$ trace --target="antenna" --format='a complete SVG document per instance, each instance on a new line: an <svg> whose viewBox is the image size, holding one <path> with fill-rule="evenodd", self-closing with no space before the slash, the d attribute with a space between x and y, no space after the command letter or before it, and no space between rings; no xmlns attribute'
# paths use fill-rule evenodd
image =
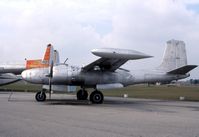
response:
<svg viewBox="0 0 199 137"><path fill-rule="evenodd" d="M68 60L68 58L66 58L66 61L65 59L64 63L65 65Z"/></svg>

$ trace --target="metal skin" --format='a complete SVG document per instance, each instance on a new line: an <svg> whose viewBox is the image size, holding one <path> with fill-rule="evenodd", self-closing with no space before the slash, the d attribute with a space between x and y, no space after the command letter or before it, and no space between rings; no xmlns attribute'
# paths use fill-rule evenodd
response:
<svg viewBox="0 0 199 137"><path fill-rule="evenodd" d="M0 65L0 73L10 73L17 74L21 74L21 72L25 70L26 66L25 68L25 63L23 64L10 64Z"/></svg>
<svg viewBox="0 0 199 137"><path fill-rule="evenodd" d="M21 76L19 76L24 70L34 68L41 68L46 67L48 68L50 60L52 59L51 55L53 52L54 56L54 61L55 63L59 63L59 55L58 51L54 50L53 51L53 46L50 44L49 44L46 49L43 60L42 59L34 60L26 60L26 62L19 64L20 63L0 64L0 86L5 85L6 85L22 80Z"/></svg>
<svg viewBox="0 0 199 137"><path fill-rule="evenodd" d="M14 74L10 73L5 73L7 74L1 74L0 77L0 84L1 86L13 83L18 81L22 79L20 78Z"/></svg>
<svg viewBox="0 0 199 137"><path fill-rule="evenodd" d="M162 64L158 67L152 70L132 71L126 70L119 67L121 66L129 60L147 58L152 57L143 53L131 50L113 49L98 49L92 50L92 53L96 55L102 57L84 67L77 67L64 64L57 65L53 67L53 76L51 80L51 84L56 85L72 85L81 86L82 89L77 92L77 99L86 100L88 96L88 94L85 88L94 88L95 90L91 93L90 98L91 103L97 103L99 104L103 102L103 94L98 89L120 88L125 87L131 85L143 83L157 83L155 82L164 83L169 83L174 80L184 79L190 76L188 72L198 66L195 65L187 65L186 51L184 42L175 40L167 41L167 46L163 60ZM49 68L40 68L38 69L32 69L22 72L23 79L31 83L48 85L50 79L46 76L49 74ZM43 99L39 101L44 101Z"/></svg>
<svg viewBox="0 0 199 137"><path fill-rule="evenodd" d="M158 82L163 83L170 82L174 80L184 79L185 78L189 77L189 74L182 75L168 74L166 72L162 72L158 70L148 71L149 70L144 70L139 72L133 71L128 71L121 69L119 69L114 72L105 72L98 70L96 70L92 72L83 72L81 68L72 66L64 65L53 66L53 75L52 84L55 85L74 85L81 86L85 88L95 88L99 85L108 84L120 84L124 87L135 84L146 83L154 83ZM27 81L36 84L40 84L47 85L49 82L48 77L45 76L49 74L49 70L48 68L44 68L42 69L35 69L27 70L22 73L22 77Z"/></svg>
<svg viewBox="0 0 199 137"><path fill-rule="evenodd" d="M18 74L22 74L20 73L25 70L25 63L23 64L10 64L0 65L0 86L7 85L18 81L22 79L22 78L17 76Z"/></svg>

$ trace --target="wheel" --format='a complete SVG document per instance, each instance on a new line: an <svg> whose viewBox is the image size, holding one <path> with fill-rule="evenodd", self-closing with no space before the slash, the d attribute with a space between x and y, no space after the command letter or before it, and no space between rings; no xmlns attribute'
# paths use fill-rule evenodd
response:
<svg viewBox="0 0 199 137"><path fill-rule="evenodd" d="M104 99L104 98L103 94L99 91L95 90L97 91L92 92L90 96L90 101L95 104L102 104Z"/></svg>
<svg viewBox="0 0 199 137"><path fill-rule="evenodd" d="M37 92L35 96L36 101L41 102L45 101L46 100L46 96L45 92L39 91L41 92Z"/></svg>
<svg viewBox="0 0 199 137"><path fill-rule="evenodd" d="M80 89L77 93L77 100L87 100L88 96L88 92L86 90Z"/></svg>

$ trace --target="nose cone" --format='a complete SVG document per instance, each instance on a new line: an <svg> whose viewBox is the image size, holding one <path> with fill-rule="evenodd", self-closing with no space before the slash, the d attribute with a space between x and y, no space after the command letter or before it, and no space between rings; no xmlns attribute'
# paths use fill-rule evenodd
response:
<svg viewBox="0 0 199 137"><path fill-rule="evenodd" d="M22 72L21 75L23 79L23 80L28 81L30 81L30 75L31 77L30 73L31 74L29 70L26 70Z"/></svg>
<svg viewBox="0 0 199 137"><path fill-rule="evenodd" d="M38 84L43 84L47 78L46 76L46 72L44 72L49 70L47 69L28 69L30 70L26 70L21 73L21 75L23 79L24 80L31 83Z"/></svg>
<svg viewBox="0 0 199 137"><path fill-rule="evenodd" d="M27 71L26 70L22 72L21 75L24 80L26 80L27 76Z"/></svg>

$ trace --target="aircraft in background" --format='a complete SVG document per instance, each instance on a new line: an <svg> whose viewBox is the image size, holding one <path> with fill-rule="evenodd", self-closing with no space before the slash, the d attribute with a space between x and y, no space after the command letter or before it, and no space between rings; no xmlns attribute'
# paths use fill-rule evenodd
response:
<svg viewBox="0 0 199 137"><path fill-rule="evenodd" d="M24 60L26 61L22 64L18 63L8 64L0 64L0 86L10 84L18 81L22 79L22 78L17 75L19 75L25 70L35 68L48 68L52 59L52 54L54 54L54 61L55 63L59 63L59 55L58 51L54 50L52 45L50 44L48 44L43 59L31 60Z"/></svg>
<svg viewBox="0 0 199 137"><path fill-rule="evenodd" d="M87 93L86 88L94 88L94 91L90 94L89 98L92 103L100 104L104 101L104 97L100 89L104 89L119 88L125 87L131 85L143 83L157 83L155 82L163 83L167 83L172 81L186 78L191 75L187 73L198 66L194 65L187 65L187 59L185 45L183 41L171 40L167 42L167 45L162 63L159 67L155 68L152 70L143 70L139 72L135 71L131 71L126 69L119 68L129 60L135 60L139 59L150 58L151 56L137 51L131 50L119 49L105 48L92 50L93 54L100 57L99 59L91 63L84 67L71 66L67 64L63 64L55 65L52 62L50 68L39 68L26 70L22 72L22 77L25 81L36 84L40 84L49 85L49 93L51 94L52 85L60 86L65 85L71 85L80 86L81 88L77 93L77 100L87 100L88 96L88 91ZM46 95L44 91L39 91L35 97L37 101L46 101Z"/></svg>

